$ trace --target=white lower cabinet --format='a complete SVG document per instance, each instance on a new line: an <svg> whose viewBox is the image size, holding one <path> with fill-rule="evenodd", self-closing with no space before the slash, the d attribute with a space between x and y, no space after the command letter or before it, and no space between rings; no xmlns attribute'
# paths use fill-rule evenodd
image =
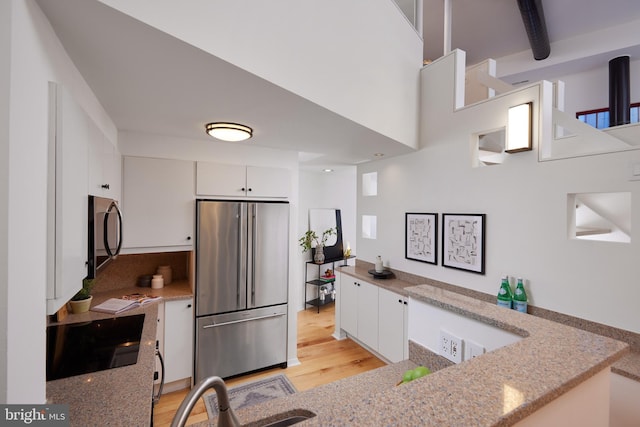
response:
<svg viewBox="0 0 640 427"><path fill-rule="evenodd" d="M342 287L340 297L342 299L340 304L341 310L341 328L346 332L361 342L375 351L378 351L378 287L369 283L354 278L349 276L343 276L341 282Z"/></svg>
<svg viewBox="0 0 640 427"><path fill-rule="evenodd" d="M164 314L164 345L165 383L192 377L193 361L193 298L185 300L179 300L165 301Z"/></svg>
<svg viewBox="0 0 640 427"><path fill-rule="evenodd" d="M340 292L339 296L340 316L340 329L384 358L391 362L398 362L408 358L408 339L407 335L408 313L408 298L375 285L355 278L344 273L340 279Z"/></svg>
<svg viewBox="0 0 640 427"><path fill-rule="evenodd" d="M393 363L408 359L407 321L408 307L407 298L393 292L380 288L378 298L379 306L378 310L379 314L378 321L378 352L384 357Z"/></svg>

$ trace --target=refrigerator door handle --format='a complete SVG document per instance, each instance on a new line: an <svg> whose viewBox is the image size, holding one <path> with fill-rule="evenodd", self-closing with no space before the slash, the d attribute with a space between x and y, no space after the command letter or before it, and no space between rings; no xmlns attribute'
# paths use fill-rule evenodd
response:
<svg viewBox="0 0 640 427"><path fill-rule="evenodd" d="M238 236L240 236L240 243L238 246L238 258L237 269L238 267L237 276L238 280L236 286L237 307L245 306L246 301L242 301L242 292L246 278L245 273L247 265L246 261L245 252L247 248L244 242L246 230L244 226L246 222L245 219L247 214L242 203L238 205L238 213L239 221L237 222L238 228Z"/></svg>
<svg viewBox="0 0 640 427"><path fill-rule="evenodd" d="M225 326L234 324L243 323L251 321L264 319L284 316L287 314L285 313L278 313L269 315L250 318L220 323L216 324L208 325L203 326L203 329Z"/></svg>
<svg viewBox="0 0 640 427"><path fill-rule="evenodd" d="M251 261L249 264L251 267L249 272L247 273L250 274L251 290L251 307L256 307L255 291L256 293L255 272L255 268L254 268L256 257L256 246L257 230L256 225L257 223L256 218L258 214L257 207L255 203L250 203L251 215L251 245L249 250L251 251Z"/></svg>

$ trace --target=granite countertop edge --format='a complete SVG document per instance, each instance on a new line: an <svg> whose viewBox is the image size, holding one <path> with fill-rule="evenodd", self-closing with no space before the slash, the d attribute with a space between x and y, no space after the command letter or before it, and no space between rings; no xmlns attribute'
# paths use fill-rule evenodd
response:
<svg viewBox="0 0 640 427"><path fill-rule="evenodd" d="M364 280L405 297L409 296L409 290L413 287L418 285L393 277L386 279L376 279L369 273L367 269L354 266L348 266L346 267L341 267L340 271L351 276ZM632 349L630 350L612 365L612 372L630 379L640 382L640 351ZM467 310L465 313L461 312L459 308L453 307L449 304L433 302L443 308L447 308L462 314L469 315L477 320L485 321ZM508 330L522 336L523 331L513 325L509 325L502 322L496 322L495 326ZM452 293L460 297L464 297L463 295ZM472 298L473 302L477 303L479 301Z"/></svg>
<svg viewBox="0 0 640 427"><path fill-rule="evenodd" d="M145 317L141 339L137 364L46 382L47 401L50 403L69 404L69 418L71 426L81 426L94 425L98 419L101 425L118 426L149 425L152 411L153 375L155 368L155 345L157 329L158 303L152 303L115 315L91 311L80 314L69 314L61 323L76 323L108 318L126 316L145 313ZM141 293L161 296L164 301L190 299L193 295L188 280L173 282L160 289L129 287L103 292L94 292L92 307L108 299L134 293Z"/></svg>
<svg viewBox="0 0 640 427"><path fill-rule="evenodd" d="M310 410L318 415L305 421L304 425L346 425L355 426L382 425L471 425L492 426L511 425L529 416L547 404L622 358L629 350L629 344L537 317L508 310L480 300L429 285L404 284L396 279L371 280L365 270L358 270L358 275L342 269L343 273L362 279L403 295L448 309L498 327L505 327L521 336L520 341L489 352L480 357L437 371L426 377L395 387L402 374L413 362L407 360L281 399L238 411L238 415L242 422L257 426L259 421L284 413L293 413L297 410ZM522 402L505 414L500 397L506 384L522 394ZM504 365L505 360L519 360L527 369L519 370L511 364ZM195 425L214 425L215 419ZM567 353L572 361L569 367L566 363Z"/></svg>

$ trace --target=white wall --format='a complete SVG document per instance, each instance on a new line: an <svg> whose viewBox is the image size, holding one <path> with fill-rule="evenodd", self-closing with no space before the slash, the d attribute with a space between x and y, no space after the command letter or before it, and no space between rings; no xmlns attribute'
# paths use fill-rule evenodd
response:
<svg viewBox="0 0 640 427"><path fill-rule="evenodd" d="M0 190L0 197L6 201L7 215L0 215L3 224L0 230L6 230L6 270L6 285L3 290L6 294L6 322L1 322L6 360L2 360L2 371L6 371L6 379L3 383L2 402L13 403L45 403L45 391L46 272L47 210L48 81L54 81L65 86L74 97L108 136L115 136L115 128L62 47L37 5L31 0L11 0L8 5L3 3L3 20L9 20L10 25L1 27L9 30L11 51L9 57L10 74L7 81L6 68L2 72L2 81L10 87L9 104L10 114L7 128L9 137L6 161L8 174L7 192ZM3 51L7 48L5 34L2 39ZM22 304L27 296L29 305ZM25 342L30 347L25 352Z"/></svg>
<svg viewBox="0 0 640 427"><path fill-rule="evenodd" d="M633 213L640 209L640 182L629 182L627 178L629 162L640 162L640 151L601 155L539 163L537 150L508 155L503 165L471 168L471 134L480 126L494 127L503 114L486 105L453 112L450 108L439 111L437 105L428 106L431 116L422 120L430 122L421 142L425 148L413 154L360 165L357 174L378 171L378 196L365 198L358 195L358 215L373 214L378 216L378 237L375 241L358 238L358 258L373 262L376 255L381 254L390 267L490 294L497 294L501 275L522 276L527 282L531 304L578 317L640 333L635 302L640 299L640 289L637 285L640 269L637 259L640 252L640 237L632 235L631 243L581 241L568 238L568 211L567 194L585 192L631 192ZM487 214L486 249L486 273L481 275L408 260L404 258L404 212L483 213ZM452 98L450 83L451 69L443 68L434 78L427 101L437 104ZM631 228L633 235L640 229L640 216L633 215ZM429 72L432 63L422 73Z"/></svg>
<svg viewBox="0 0 640 427"><path fill-rule="evenodd" d="M418 71L422 62L422 40L395 4L389 0L373 0L306 2L282 0L264 2L196 0L186 4L169 0L154 1L152 8L145 0L100 0L105 4L161 30L360 124L412 147L417 144Z"/></svg>
<svg viewBox="0 0 640 427"><path fill-rule="evenodd" d="M0 61L0 349L7 349L8 327L8 250L8 224L9 176L10 108L10 99L11 29L11 16L12 6L11 2L0 2L0 57L5 60ZM0 402L7 402L7 355L6 351L0 351Z"/></svg>
<svg viewBox="0 0 640 427"><path fill-rule="evenodd" d="M300 170L300 181L299 200L300 204L296 245L299 256L298 269L299 275L298 298L297 298L299 309L304 309L304 290L303 286L304 278L304 263L311 258L310 252L303 253L297 241L308 229L308 219L309 209L317 208L340 209L342 222L344 244L349 241L353 255L357 255L356 210L356 166L337 169L330 173L318 171Z"/></svg>
<svg viewBox="0 0 640 427"><path fill-rule="evenodd" d="M417 343L437 354L443 355L440 348L440 333L443 330L463 341L461 352L462 361L471 359L469 345L470 341L484 348L488 352L520 341L523 337L491 325L434 305L410 298L409 302L408 325L408 339Z"/></svg>

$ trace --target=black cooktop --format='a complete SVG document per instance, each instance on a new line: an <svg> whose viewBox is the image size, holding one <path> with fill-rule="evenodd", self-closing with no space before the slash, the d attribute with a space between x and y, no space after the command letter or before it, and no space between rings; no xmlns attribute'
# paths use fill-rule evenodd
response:
<svg viewBox="0 0 640 427"><path fill-rule="evenodd" d="M78 323L47 326L47 362L46 377L47 381L135 364L137 360L145 314L135 315L104 319Z"/></svg>

